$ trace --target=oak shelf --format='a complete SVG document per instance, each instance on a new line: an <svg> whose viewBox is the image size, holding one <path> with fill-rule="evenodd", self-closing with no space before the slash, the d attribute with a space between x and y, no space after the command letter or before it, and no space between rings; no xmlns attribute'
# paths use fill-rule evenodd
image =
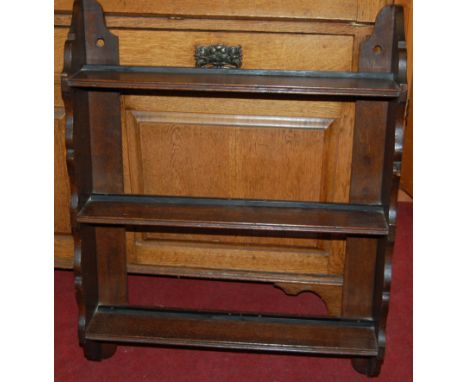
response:
<svg viewBox="0 0 468 382"><path fill-rule="evenodd" d="M126 306L108 306L100 305L92 317L86 332L86 339L98 341L144 344L188 346L281 352L339 355L376 356L378 352L374 325L373 321L318 318L304 318L249 314L172 310Z"/></svg>
<svg viewBox="0 0 468 382"><path fill-rule="evenodd" d="M78 223L129 226L168 227L207 229L217 229L231 231L248 231L254 233L268 232L279 234L290 233L304 235L318 233L352 235L384 236L388 234L388 226L383 207L363 205L289 202L251 200L167 197L127 195L98 195L94 194L87 201L77 216Z"/></svg>
<svg viewBox="0 0 468 382"><path fill-rule="evenodd" d="M306 95L315 96L373 98L399 98L403 91L390 73L328 72L296 71L246 70L226 69L200 69L165 67L112 66L96 65L85 65L76 73L70 76L67 81L70 87L98 90L112 89L126 92L167 90L178 91L219 92Z"/></svg>

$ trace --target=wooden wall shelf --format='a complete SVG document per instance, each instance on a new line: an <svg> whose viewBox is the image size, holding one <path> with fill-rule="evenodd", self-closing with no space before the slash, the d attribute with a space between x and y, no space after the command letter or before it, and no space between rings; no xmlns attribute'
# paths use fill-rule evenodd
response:
<svg viewBox="0 0 468 382"><path fill-rule="evenodd" d="M253 233L267 232L279 234L295 233L305 235L317 233L352 235L384 236L388 234L388 227L383 207L373 206L342 204L309 203L197 198L154 197L129 195L92 195L77 215L78 223L127 226L168 227L181 227L197 229L219 229L230 231L244 230Z"/></svg>
<svg viewBox="0 0 468 382"><path fill-rule="evenodd" d="M86 332L86 338L99 341L113 341L127 343L197 346L202 347L256 350L313 354L368 356L376 356L378 352L374 323L365 321L332 319L270 316L262 316L250 314L230 314L215 312L180 311L129 307L100 306L94 314Z"/></svg>
<svg viewBox="0 0 468 382"><path fill-rule="evenodd" d="M390 282L391 256L395 231L395 210L402 145L400 141L406 94L406 60L401 8L392 5L383 8L377 18L373 34L360 45L359 72L324 72L119 66L119 40L105 26L103 11L96 0L75 0L71 29L66 44L62 88L66 114L67 160L71 183L71 212L75 249L76 286L80 313L79 326L80 342L88 359L99 360L115 353L116 343L174 345L348 356L352 358L356 370L369 376L378 375L384 357L386 320ZM126 94L153 95L168 91L172 96L223 93L254 100L288 97L309 101L330 100L355 103L355 118L349 203L319 203L291 201L173 197L124 194L120 97ZM158 267L156 273L168 275L272 282L292 295L300 293L296 283L307 283L313 278L317 283L340 288L341 311L334 312L338 317L281 317L257 314L171 310L130 306L127 297L126 230L136 230L142 227L196 233L202 230L221 231L226 235L262 235L307 238L323 234L323 240L337 236L347 239L344 275L327 276L228 269L215 271L208 269Z"/></svg>
<svg viewBox="0 0 468 382"><path fill-rule="evenodd" d="M84 67L68 79L68 85L72 87L92 89L113 89L128 92L145 90L152 91L164 90L177 91L219 92L280 94L319 96L367 98L399 98L403 92L391 73L320 72L290 71L245 70L168 68L146 67L111 66L90 65Z"/></svg>

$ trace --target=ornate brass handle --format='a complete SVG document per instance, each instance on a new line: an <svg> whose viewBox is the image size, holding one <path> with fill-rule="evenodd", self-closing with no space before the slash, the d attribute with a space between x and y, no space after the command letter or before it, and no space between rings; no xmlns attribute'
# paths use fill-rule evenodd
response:
<svg viewBox="0 0 468 382"><path fill-rule="evenodd" d="M214 44L216 45L201 46L197 46L195 51L196 67L213 68L240 68L242 64L242 49L240 45L236 46L228 46L221 44Z"/></svg>

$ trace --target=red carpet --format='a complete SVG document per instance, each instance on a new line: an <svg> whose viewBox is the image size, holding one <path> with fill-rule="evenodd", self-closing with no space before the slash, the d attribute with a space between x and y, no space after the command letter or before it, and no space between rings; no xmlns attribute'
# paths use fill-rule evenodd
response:
<svg viewBox="0 0 468 382"><path fill-rule="evenodd" d="M387 329L387 352L381 375L377 378L370 379L355 372L349 359L344 359L216 351L120 346L112 358L97 363L85 360L77 339L77 309L75 301L72 271L55 271L55 381L109 381L113 382L152 381L172 382L185 381L226 381L285 382L318 381L322 382L337 381L393 381L404 382L412 380L412 203L399 203L397 236L393 261L393 277L390 308ZM269 285L203 281L139 276L129 276L130 301L136 304L219 309L307 314L322 314L326 311L320 299L308 292L295 297L288 297L280 290Z"/></svg>

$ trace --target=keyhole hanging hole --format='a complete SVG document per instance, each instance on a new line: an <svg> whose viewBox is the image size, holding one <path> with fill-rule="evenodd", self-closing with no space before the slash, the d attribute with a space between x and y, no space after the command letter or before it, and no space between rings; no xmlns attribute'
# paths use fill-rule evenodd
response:
<svg viewBox="0 0 468 382"><path fill-rule="evenodd" d="M377 46L374 46L373 50L374 54L379 55L380 55L382 51L382 47L379 45L375 45Z"/></svg>
<svg viewBox="0 0 468 382"><path fill-rule="evenodd" d="M104 47L105 43L104 39L100 38L96 40L96 46L99 47Z"/></svg>

